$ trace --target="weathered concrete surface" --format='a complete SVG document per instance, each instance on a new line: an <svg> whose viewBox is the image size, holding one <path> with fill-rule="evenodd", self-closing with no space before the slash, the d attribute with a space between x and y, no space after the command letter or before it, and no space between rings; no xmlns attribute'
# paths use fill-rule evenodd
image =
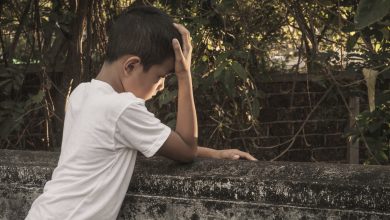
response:
<svg viewBox="0 0 390 220"><path fill-rule="evenodd" d="M203 159L191 164L182 165L163 158L146 159L139 156L127 196L118 219L301 219L390 219L390 167L378 166L345 165L317 163L259 162L211 160ZM42 152L31 152L0 150L0 219L23 219L27 212L33 200L41 193L45 182L51 178L51 174L58 160L58 153Z"/></svg>

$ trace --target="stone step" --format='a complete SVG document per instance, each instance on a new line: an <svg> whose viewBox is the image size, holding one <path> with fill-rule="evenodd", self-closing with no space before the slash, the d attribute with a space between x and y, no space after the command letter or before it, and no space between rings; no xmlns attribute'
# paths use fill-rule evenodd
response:
<svg viewBox="0 0 390 220"><path fill-rule="evenodd" d="M350 216L359 218L390 219L390 167L316 163L266 162L235 161L200 159L191 164L180 164L163 158L157 157L150 159L139 157L135 169L123 207L123 219L137 219L141 216L161 215L161 218L175 218L183 213L183 219L204 219L209 215L213 218L220 214L222 218L241 219L247 215L245 219L276 218L294 219L331 216ZM0 150L0 175L2 203L15 205L0 205L0 207L10 207L9 212L23 211L28 210L34 196L38 195L44 184L49 179L58 159L58 153L42 152L29 152ZM125 217L134 213L133 217ZM135 212L134 207L139 211Z"/></svg>
<svg viewBox="0 0 390 220"><path fill-rule="evenodd" d="M347 219L390 219L390 213L373 212L338 209L327 209L303 207L287 205L265 204L250 202L241 202L221 200L217 200L197 198L193 199L163 196L155 196L129 193L126 196L117 219L119 220L136 219L144 220L145 219L254 219L287 219L291 220L298 219L326 219L338 220ZM0 219L22 219L26 216L31 204L37 196L42 193L42 188L30 187L22 187L19 185L6 185L0 184L0 193L2 196L0 199Z"/></svg>

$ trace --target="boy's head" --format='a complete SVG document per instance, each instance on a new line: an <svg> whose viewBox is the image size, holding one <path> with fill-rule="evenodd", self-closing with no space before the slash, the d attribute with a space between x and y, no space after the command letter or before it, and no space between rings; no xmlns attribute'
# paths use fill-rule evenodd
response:
<svg viewBox="0 0 390 220"><path fill-rule="evenodd" d="M143 66L144 71L148 71L152 65L161 64L169 58L174 58L174 52L172 46L172 39L177 38L182 46L182 39L180 34L177 29L173 26L173 19L163 12L156 8L149 6L139 6L137 7L131 7L122 13L118 17L110 28L106 55L106 62L111 63L125 55L134 55L139 57Z"/></svg>
<svg viewBox="0 0 390 220"><path fill-rule="evenodd" d="M140 6L138 7L131 7L120 15L114 22L109 31L109 36L105 63L116 69L110 73L116 73L111 77L119 77L120 86L118 91L131 92L136 96L143 99L148 100L164 87L165 76L174 71L175 61L175 54L173 48L172 40L176 38L182 46L182 36L173 24L173 20L168 15L156 8L149 6Z"/></svg>

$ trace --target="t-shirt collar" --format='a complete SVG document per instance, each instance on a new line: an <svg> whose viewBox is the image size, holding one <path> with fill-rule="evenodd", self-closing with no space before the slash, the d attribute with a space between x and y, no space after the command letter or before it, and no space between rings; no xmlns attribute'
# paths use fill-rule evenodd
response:
<svg viewBox="0 0 390 220"><path fill-rule="evenodd" d="M112 86L106 82L100 80L92 79L91 82L91 84L94 84L100 87L102 87L106 89L110 89L108 90L116 92L112 87Z"/></svg>
<svg viewBox="0 0 390 220"><path fill-rule="evenodd" d="M109 83L99 80L95 79L92 79L91 82L93 84L95 84L99 86L100 87L102 87L112 92L113 92L117 93ZM136 99L144 103L145 101L146 100L137 97L132 93L130 92L126 92L135 98Z"/></svg>

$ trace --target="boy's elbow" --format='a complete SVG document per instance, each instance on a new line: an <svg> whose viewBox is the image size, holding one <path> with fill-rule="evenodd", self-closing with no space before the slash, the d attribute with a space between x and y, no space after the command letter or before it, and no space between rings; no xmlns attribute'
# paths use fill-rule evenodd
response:
<svg viewBox="0 0 390 220"><path fill-rule="evenodd" d="M190 163L194 162L194 161L197 156L197 145L195 142L194 145L188 147L191 149L188 154L184 157L182 158L181 162L186 163Z"/></svg>
<svg viewBox="0 0 390 220"><path fill-rule="evenodd" d="M197 156L197 150L198 152L197 145L197 137L189 138L185 139L178 133L174 132L166 142L163 147L161 151L162 155L181 163L190 163L194 161Z"/></svg>

